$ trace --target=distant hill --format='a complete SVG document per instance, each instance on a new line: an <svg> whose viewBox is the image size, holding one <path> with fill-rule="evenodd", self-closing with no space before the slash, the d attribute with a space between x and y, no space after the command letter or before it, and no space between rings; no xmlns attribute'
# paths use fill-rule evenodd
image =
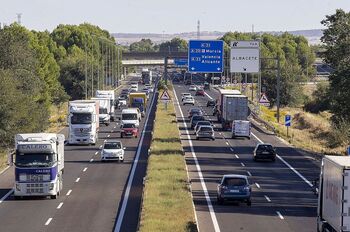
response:
<svg viewBox="0 0 350 232"><path fill-rule="evenodd" d="M172 38L179 37L186 40L195 39L197 38L197 32L185 32L181 33L169 34L145 33L115 33L111 34L117 39L118 44L129 45L134 42L140 41L143 38L147 39L151 39L154 43L158 44L167 41L171 40ZM310 44L320 44L320 39L323 34L322 29L314 29L310 30L305 30L287 31L294 35L301 35L305 36L308 40ZM216 39L223 36L227 32L211 31L201 31L201 39L208 40L212 39ZM257 32L263 34L261 33L281 34L285 32L280 31L269 31L267 32Z"/></svg>

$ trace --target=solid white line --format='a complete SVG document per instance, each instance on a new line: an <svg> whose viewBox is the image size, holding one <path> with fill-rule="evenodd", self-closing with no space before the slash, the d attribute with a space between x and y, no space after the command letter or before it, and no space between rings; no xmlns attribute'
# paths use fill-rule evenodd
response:
<svg viewBox="0 0 350 232"><path fill-rule="evenodd" d="M253 176L252 175L248 170L247 173L249 176Z"/></svg>
<svg viewBox="0 0 350 232"><path fill-rule="evenodd" d="M6 198L7 200L7 196L8 198L14 191L14 189L11 189L9 192L0 199L0 205Z"/></svg>
<svg viewBox="0 0 350 232"><path fill-rule="evenodd" d="M259 184L257 183L254 184L258 187L257 188L261 189L259 188L261 188Z"/></svg>
<svg viewBox="0 0 350 232"><path fill-rule="evenodd" d="M45 226L49 225L53 218L50 218L46 221Z"/></svg>
<svg viewBox="0 0 350 232"><path fill-rule="evenodd" d="M236 153L235 156L238 160L239 158L239 157Z"/></svg>
<svg viewBox="0 0 350 232"><path fill-rule="evenodd" d="M264 195L265 199L269 202L271 202L270 198L268 196Z"/></svg>
<svg viewBox="0 0 350 232"><path fill-rule="evenodd" d="M71 194L72 190L69 190L66 195L67 196L69 196Z"/></svg>
<svg viewBox="0 0 350 232"><path fill-rule="evenodd" d="M77 178L75 182L79 182L80 180L80 178Z"/></svg>
<svg viewBox="0 0 350 232"><path fill-rule="evenodd" d="M287 162L281 157L278 155L275 156L280 160L289 168L296 174L306 183L311 187L313 187L313 184L308 180L294 168ZM263 143L263 141L258 138L255 134L251 133L260 143Z"/></svg>
<svg viewBox="0 0 350 232"><path fill-rule="evenodd" d="M63 203L62 201L57 207L57 209L60 209L62 207Z"/></svg>
<svg viewBox="0 0 350 232"><path fill-rule="evenodd" d="M191 152L193 159L194 159L197 170L201 184L203 190L210 214L213 224L215 232L220 232L220 228L214 211L208 192L201 170L198 160L194 151L194 150L191 138L190 138L187 126L185 122L183 113L181 107L179 107L179 102L176 93L175 89L173 89L174 91L175 99L179 109L183 123L187 136L190 147Z"/></svg>
<svg viewBox="0 0 350 232"><path fill-rule="evenodd" d="M120 209L119 215L116 213L118 216L115 227L114 232L119 232L121 229L122 224L126 209L130 193L131 186L133 181L136 170L137 165L139 160L142 146L144 139L145 131L148 124L149 116L155 100L155 93L152 97L152 101L150 105L150 110L148 110L147 118L144 125L143 132L141 135L136 154L128 180L127 186L124 195L122 205Z"/></svg>
<svg viewBox="0 0 350 232"><path fill-rule="evenodd" d="M107 137L110 137L110 135L107 135Z"/></svg>
<svg viewBox="0 0 350 232"><path fill-rule="evenodd" d="M245 167L244 163L241 162L241 166Z"/></svg>
<svg viewBox="0 0 350 232"><path fill-rule="evenodd" d="M280 212L278 211L276 211L276 212L279 217L279 218L283 220L284 218Z"/></svg>
<svg viewBox="0 0 350 232"><path fill-rule="evenodd" d="M93 162L94 159L90 159L89 163L90 162Z"/></svg>
<svg viewBox="0 0 350 232"><path fill-rule="evenodd" d="M83 170L83 172L87 172L85 171L89 168L85 167Z"/></svg>

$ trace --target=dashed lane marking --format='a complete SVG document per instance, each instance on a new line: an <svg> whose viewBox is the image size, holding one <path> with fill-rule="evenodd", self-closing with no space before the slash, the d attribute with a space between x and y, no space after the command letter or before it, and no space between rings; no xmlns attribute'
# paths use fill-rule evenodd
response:
<svg viewBox="0 0 350 232"><path fill-rule="evenodd" d="M241 166L245 167L245 164L241 162Z"/></svg>
<svg viewBox="0 0 350 232"><path fill-rule="evenodd" d="M236 153L235 156L238 160L239 158L239 157Z"/></svg>
<svg viewBox="0 0 350 232"><path fill-rule="evenodd" d="M265 199L269 202L271 202L270 198L268 196L264 195Z"/></svg>
<svg viewBox="0 0 350 232"><path fill-rule="evenodd" d="M53 218L50 218L46 221L45 226L49 225Z"/></svg>
<svg viewBox="0 0 350 232"><path fill-rule="evenodd" d="M57 209L60 209L62 207L63 203L62 201L57 207Z"/></svg>
<svg viewBox="0 0 350 232"><path fill-rule="evenodd" d="M94 160L95 159L90 159L91 160L88 162L93 162Z"/></svg>
<svg viewBox="0 0 350 232"><path fill-rule="evenodd" d="M80 181L80 178L77 178L75 182L76 182L76 183Z"/></svg>
<svg viewBox="0 0 350 232"><path fill-rule="evenodd" d="M252 175L248 170L247 173L249 176L253 176Z"/></svg>
<svg viewBox="0 0 350 232"><path fill-rule="evenodd" d="M276 212L279 217L279 218L283 220L284 218L280 212L278 211L276 211Z"/></svg>
<svg viewBox="0 0 350 232"><path fill-rule="evenodd" d="M69 196L71 194L72 190L69 190L66 195L67 196Z"/></svg>
<svg viewBox="0 0 350 232"><path fill-rule="evenodd" d="M87 172L85 171L89 168L85 167L83 170L83 172Z"/></svg>
<svg viewBox="0 0 350 232"><path fill-rule="evenodd" d="M259 184L257 183L254 184L258 187L257 188L261 189L259 188L261 188Z"/></svg>

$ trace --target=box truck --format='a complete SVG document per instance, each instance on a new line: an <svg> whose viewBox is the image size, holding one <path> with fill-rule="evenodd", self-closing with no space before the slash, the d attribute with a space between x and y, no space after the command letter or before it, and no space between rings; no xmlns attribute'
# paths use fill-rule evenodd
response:
<svg viewBox="0 0 350 232"><path fill-rule="evenodd" d="M115 121L116 118L115 113L116 100L115 91L113 90L97 90L96 93L96 97L99 98L108 98L110 102L109 106L110 108L109 112L111 120L111 121Z"/></svg>
<svg viewBox="0 0 350 232"><path fill-rule="evenodd" d="M329 231L330 232L341 232L350 231L350 156L325 156L322 160L320 177L319 182L318 200L317 221L317 228L319 232Z"/></svg>

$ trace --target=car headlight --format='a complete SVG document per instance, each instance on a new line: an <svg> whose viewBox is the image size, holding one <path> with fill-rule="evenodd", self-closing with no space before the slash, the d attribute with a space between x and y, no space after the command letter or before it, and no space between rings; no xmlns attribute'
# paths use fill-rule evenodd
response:
<svg viewBox="0 0 350 232"><path fill-rule="evenodd" d="M50 179L50 174L47 174L43 175L43 181L49 181Z"/></svg>
<svg viewBox="0 0 350 232"><path fill-rule="evenodd" d="M27 179L26 174L20 174L19 177L19 181L26 181Z"/></svg>
<svg viewBox="0 0 350 232"><path fill-rule="evenodd" d="M49 188L49 190L53 190L54 188L54 183L50 183Z"/></svg>

